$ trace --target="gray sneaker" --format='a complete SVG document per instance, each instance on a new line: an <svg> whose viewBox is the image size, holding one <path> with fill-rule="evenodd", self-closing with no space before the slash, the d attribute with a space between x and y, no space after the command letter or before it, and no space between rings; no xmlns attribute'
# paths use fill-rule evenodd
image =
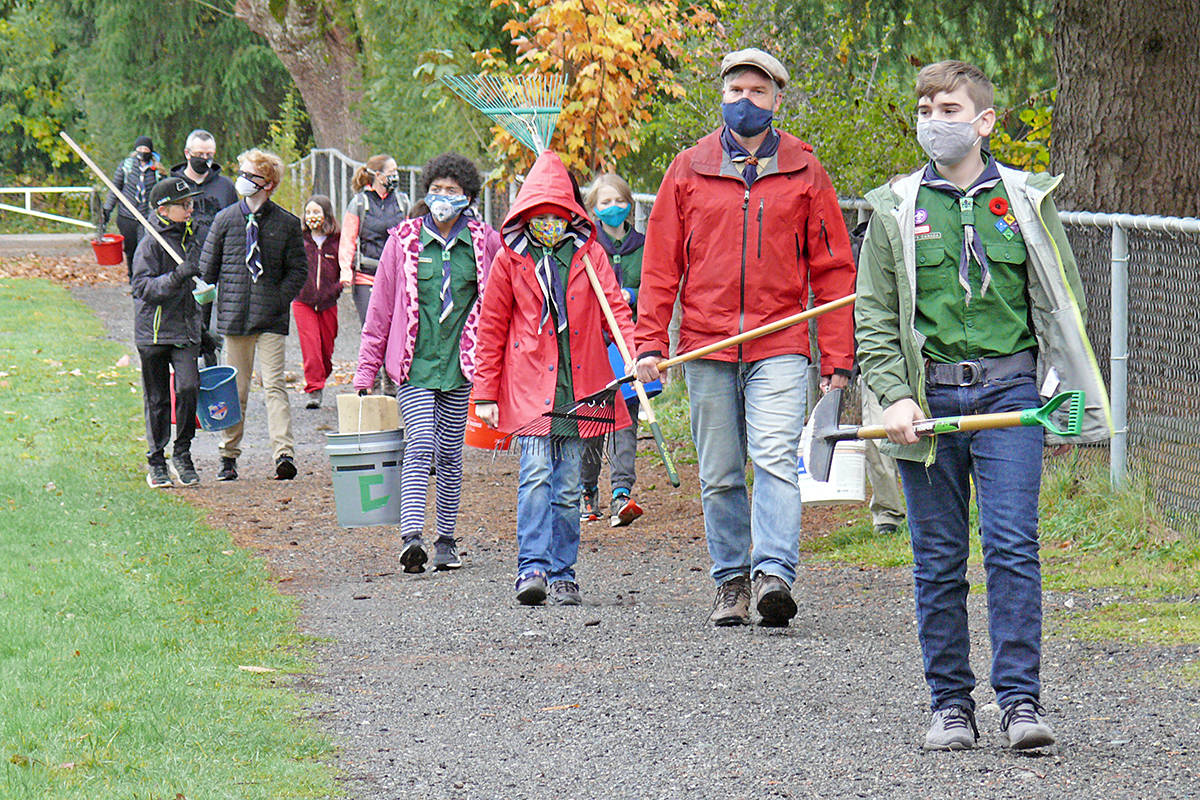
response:
<svg viewBox="0 0 1200 800"><path fill-rule="evenodd" d="M406 541L399 557L404 573L421 573L425 571L424 565L427 560L427 554L420 536Z"/></svg>
<svg viewBox="0 0 1200 800"><path fill-rule="evenodd" d="M1055 744L1055 738L1051 729L1044 721L1041 714L1043 710L1035 701L1026 699L1015 701L1004 710L1001 721L1001 730L1007 733L1009 747L1015 750L1024 750L1049 746Z"/></svg>
<svg viewBox="0 0 1200 800"><path fill-rule="evenodd" d="M200 480L189 452L185 451L174 455L168 464L168 468L173 478L185 486L193 486L199 484Z"/></svg>
<svg viewBox="0 0 1200 800"><path fill-rule="evenodd" d="M749 576L741 575L729 579L718 586L709 620L716 627L744 625L749 623L750 588Z"/></svg>
<svg viewBox="0 0 1200 800"><path fill-rule="evenodd" d="M460 569L462 565L457 549L457 540L452 537L440 537L435 541L434 548L433 568L437 571Z"/></svg>
<svg viewBox="0 0 1200 800"><path fill-rule="evenodd" d="M786 627L797 612L797 606L787 583L780 577L764 573L757 573L754 588L754 607L760 618L759 625L765 627Z"/></svg>
<svg viewBox="0 0 1200 800"><path fill-rule="evenodd" d="M582 604L581 593L577 583L570 580L556 580L549 585L549 596L550 602L555 605L568 606L578 606Z"/></svg>
<svg viewBox="0 0 1200 800"><path fill-rule="evenodd" d="M547 594L547 586L544 574L539 571L534 571L518 577L515 587L516 599L521 605L539 605L543 603Z"/></svg>
<svg viewBox="0 0 1200 800"><path fill-rule="evenodd" d="M932 723L926 735L923 747L927 750L960 750L975 748L978 737L978 731L973 712L961 706L950 706L934 712Z"/></svg>
<svg viewBox="0 0 1200 800"><path fill-rule="evenodd" d="M146 478L148 485L152 488L169 488L174 485L168 471L166 464L151 463L149 466L149 471Z"/></svg>

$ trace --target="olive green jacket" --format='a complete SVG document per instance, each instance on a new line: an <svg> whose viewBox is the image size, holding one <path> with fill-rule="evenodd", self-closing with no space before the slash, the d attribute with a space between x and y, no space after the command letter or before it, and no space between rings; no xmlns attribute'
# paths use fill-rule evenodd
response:
<svg viewBox="0 0 1200 800"><path fill-rule="evenodd" d="M1028 287L1034 333L1038 342L1038 381L1041 394L1046 397L1065 390L1082 389L1086 394L1086 408L1081 435L1067 439L1046 434L1048 442L1091 442L1107 440L1112 434L1111 412L1103 379L1085 330L1085 303L1078 269L1056 209L1049 196L1062 178L999 167L1010 205L1026 245L1028 257ZM924 167L892 184L873 189L866 197L873 210L859 262L855 314L858 363L868 384L884 407L910 396L929 414L925 391L924 338L914 325L916 300L915 205ZM914 445L880 444L884 452L908 460L932 462L934 450L933 437L924 437Z"/></svg>

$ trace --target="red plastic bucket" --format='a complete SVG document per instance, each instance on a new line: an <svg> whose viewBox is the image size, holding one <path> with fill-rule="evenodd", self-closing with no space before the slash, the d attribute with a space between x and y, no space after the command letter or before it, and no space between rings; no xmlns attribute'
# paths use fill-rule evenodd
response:
<svg viewBox="0 0 1200 800"><path fill-rule="evenodd" d="M489 427L480 420L476 414L474 401L470 401L468 407L468 414L464 441L466 445L487 450L507 450L509 446L508 434Z"/></svg>
<svg viewBox="0 0 1200 800"><path fill-rule="evenodd" d="M91 239L91 244L95 254L98 264L106 266L117 265L123 262L123 236L119 234L107 234Z"/></svg>

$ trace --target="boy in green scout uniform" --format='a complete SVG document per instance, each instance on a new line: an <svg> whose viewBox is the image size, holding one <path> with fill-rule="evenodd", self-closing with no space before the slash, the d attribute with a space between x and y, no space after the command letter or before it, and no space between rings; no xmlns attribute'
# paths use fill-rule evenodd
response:
<svg viewBox="0 0 1200 800"><path fill-rule="evenodd" d="M1102 379L1084 329L1084 300L1078 270L1050 195L1061 179L1002 167L981 145L995 125L991 81L976 67L953 60L926 66L917 78L917 140L931 160L919 170L866 196L874 209L860 261L855 312L858 359L869 387L881 400L889 441L881 447L898 459L912 537L918 630L934 719L923 744L928 749L966 749L977 742L966 608L971 481L975 483L986 577L992 657L991 683L1003 713L1000 727L1013 749L1044 747L1056 741L1040 704L1041 584L1037 529L1043 436L1040 426L916 437L914 423L930 417L1011 411L1040 406L1042 395L1082 388L1087 399L1083 433L1070 441L1099 441L1110 436L1111 420Z"/></svg>

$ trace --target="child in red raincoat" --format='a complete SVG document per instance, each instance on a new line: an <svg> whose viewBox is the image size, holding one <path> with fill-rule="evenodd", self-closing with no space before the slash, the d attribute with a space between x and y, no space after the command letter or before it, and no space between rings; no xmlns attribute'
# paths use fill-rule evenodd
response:
<svg viewBox="0 0 1200 800"><path fill-rule="evenodd" d="M492 427L518 435L549 410L566 407L604 388L612 379L605 342L608 325L586 272L584 262L590 262L626 343L633 348L632 315L569 174L557 156L548 150L537 159L502 227L503 247L493 264L483 302L476 358L478 365L473 392L477 415ZM579 605L582 599L574 570L580 536L580 465L585 446L575 422L556 419L547 436L520 436L521 454L517 509L518 565L515 596L521 604L538 605L548 599L558 605ZM631 422L624 403L615 403L615 428L627 428Z"/></svg>

